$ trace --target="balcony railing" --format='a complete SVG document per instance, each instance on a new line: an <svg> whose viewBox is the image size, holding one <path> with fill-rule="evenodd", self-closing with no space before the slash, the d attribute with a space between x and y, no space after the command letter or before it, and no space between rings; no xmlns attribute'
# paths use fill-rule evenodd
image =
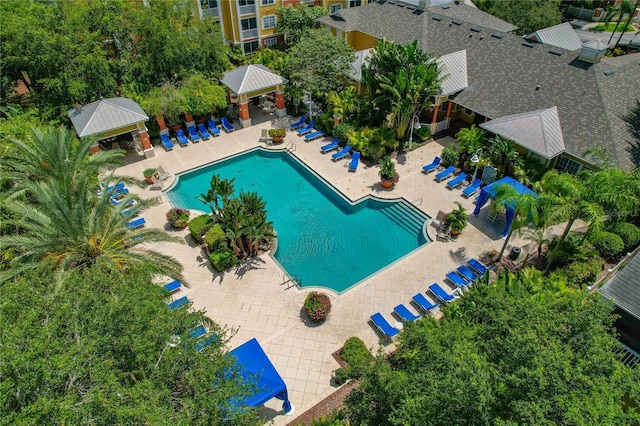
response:
<svg viewBox="0 0 640 426"><path fill-rule="evenodd" d="M243 15L256 13L256 8L255 4L252 4L248 5L240 6L239 11L240 9L240 15Z"/></svg>
<svg viewBox="0 0 640 426"><path fill-rule="evenodd" d="M257 28L255 29L244 30L243 29L242 34L243 39L251 38L259 36L258 35L258 30Z"/></svg>
<svg viewBox="0 0 640 426"><path fill-rule="evenodd" d="M214 18L220 17L219 16L219 9L217 6L216 8L202 9L203 17Z"/></svg>

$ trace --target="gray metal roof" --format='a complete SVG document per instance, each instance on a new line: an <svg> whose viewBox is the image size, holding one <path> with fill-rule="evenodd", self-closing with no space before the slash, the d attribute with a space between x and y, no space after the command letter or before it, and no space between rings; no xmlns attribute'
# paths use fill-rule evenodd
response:
<svg viewBox="0 0 640 426"><path fill-rule="evenodd" d="M436 60L438 64L442 69L441 74L444 78L441 84L441 95L450 95L458 92L468 87L467 70L466 50L462 50L460 51L441 56Z"/></svg>
<svg viewBox="0 0 640 426"><path fill-rule="evenodd" d="M79 137L83 137L91 135L98 134L114 130L149 120L149 118L136 102L127 98L118 97L100 100L68 111L72 123Z"/></svg>
<svg viewBox="0 0 640 426"><path fill-rule="evenodd" d="M252 64L237 68L227 72L222 79L221 82L230 89L233 93L238 94L248 93L273 87L287 82L286 79L273 72L261 64Z"/></svg>
<svg viewBox="0 0 640 426"><path fill-rule="evenodd" d="M617 275L598 290L601 295L611 300L621 309L640 320L640 255L636 254L622 270Z"/></svg>
<svg viewBox="0 0 640 426"><path fill-rule="evenodd" d="M640 54L625 55L625 59L606 58L595 64L587 63L578 59L579 53L561 50L562 55L553 54L548 46L535 44L525 47L521 36L483 28L478 33L470 28L478 25L465 22L455 24L443 14L428 11L416 16L412 10L388 4L372 3L362 7L345 9L344 16L356 16L355 24L349 19L335 24L328 16L320 20L336 27L345 27L402 44L418 39L420 48L438 57L466 49L468 87L453 97L455 103L491 119L556 107L561 123L566 152L582 159L586 150L598 146L610 152L617 166L629 170L640 166L640 159L634 159L632 145L637 143L623 118L631 112L640 96L640 84L636 84L640 73ZM459 8L463 5L453 5L447 10ZM605 74L608 69L615 72Z"/></svg>
<svg viewBox="0 0 640 426"><path fill-rule="evenodd" d="M557 25L539 30L525 37L526 39L530 40L532 39L544 44L561 48L570 51L576 51L582 49L582 42L569 22L565 22Z"/></svg>
<svg viewBox="0 0 640 426"><path fill-rule="evenodd" d="M515 141L520 145L548 159L551 159L565 151L565 146L557 108L553 107L547 109L518 114L502 117L480 124L480 127L485 129L493 133Z"/></svg>
<svg viewBox="0 0 640 426"><path fill-rule="evenodd" d="M600 39L593 39L582 44L584 45L582 46L591 48L595 50L605 50L610 46L604 42Z"/></svg>

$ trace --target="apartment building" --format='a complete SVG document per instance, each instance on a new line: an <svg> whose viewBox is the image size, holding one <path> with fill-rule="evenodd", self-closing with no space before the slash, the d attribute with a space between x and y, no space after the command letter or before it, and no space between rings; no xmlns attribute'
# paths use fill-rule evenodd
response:
<svg viewBox="0 0 640 426"><path fill-rule="evenodd" d="M251 54L260 48L274 46L283 41L283 35L277 32L277 17L275 11L280 7L289 5L293 6L302 5L324 7L330 14L341 10L360 6L374 0L194 0L197 5L197 13L201 19L210 19L220 24L224 41L228 43L241 46L245 55Z"/></svg>

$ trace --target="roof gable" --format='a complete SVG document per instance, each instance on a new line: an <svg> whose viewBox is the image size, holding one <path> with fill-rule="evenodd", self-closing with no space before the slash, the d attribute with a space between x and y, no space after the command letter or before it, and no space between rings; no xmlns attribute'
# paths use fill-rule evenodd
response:
<svg viewBox="0 0 640 426"><path fill-rule="evenodd" d="M275 86L286 83L288 81L261 64L252 64L240 67L227 72L222 79L221 82L230 89L233 93L237 94L248 93Z"/></svg>
<svg viewBox="0 0 640 426"><path fill-rule="evenodd" d="M554 105L554 107L542 110L518 114L502 117L480 124L480 127L491 132L512 140L524 147L548 159L551 159L565 151L564 141L557 109Z"/></svg>
<svg viewBox="0 0 640 426"><path fill-rule="evenodd" d="M636 254L622 270L617 275L598 290L601 295L611 300L621 309L640 320L640 282L638 278L640 275L640 255Z"/></svg>
<svg viewBox="0 0 640 426"><path fill-rule="evenodd" d="M576 51L582 49L582 42L568 21L557 25L539 30L525 37L527 39L532 39L544 44L561 48L570 51Z"/></svg>
<svg viewBox="0 0 640 426"><path fill-rule="evenodd" d="M147 121L149 118L136 102L130 99L121 97L117 98L102 99L91 103L68 111L69 116L74 127L79 137L83 137L106 132L139 123Z"/></svg>
<svg viewBox="0 0 640 426"><path fill-rule="evenodd" d="M467 74L467 69L466 50L463 50L456 52L439 57L436 61L442 68L441 74L444 78L441 84L441 90L440 95L448 95L456 93L468 87Z"/></svg>

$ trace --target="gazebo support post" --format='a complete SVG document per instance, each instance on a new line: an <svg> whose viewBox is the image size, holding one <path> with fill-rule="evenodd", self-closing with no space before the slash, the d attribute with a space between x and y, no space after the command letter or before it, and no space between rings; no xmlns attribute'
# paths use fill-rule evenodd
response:
<svg viewBox="0 0 640 426"><path fill-rule="evenodd" d="M284 97L284 92L282 91L276 91L276 110L275 112L276 116L281 118L286 116L287 114Z"/></svg>
<svg viewBox="0 0 640 426"><path fill-rule="evenodd" d="M100 152L99 142L98 144L97 142L92 145L91 145L90 149L90 153L92 154L96 154L96 153Z"/></svg>
<svg viewBox="0 0 640 426"><path fill-rule="evenodd" d="M248 102L250 101L246 100L239 103L239 117L240 123L243 128L246 128L251 126L251 119L249 113Z"/></svg>
<svg viewBox="0 0 640 426"><path fill-rule="evenodd" d="M145 129L139 131L139 135L143 150L145 158L152 158L156 156L155 151L152 145L151 144L149 135L147 130L145 126Z"/></svg>

